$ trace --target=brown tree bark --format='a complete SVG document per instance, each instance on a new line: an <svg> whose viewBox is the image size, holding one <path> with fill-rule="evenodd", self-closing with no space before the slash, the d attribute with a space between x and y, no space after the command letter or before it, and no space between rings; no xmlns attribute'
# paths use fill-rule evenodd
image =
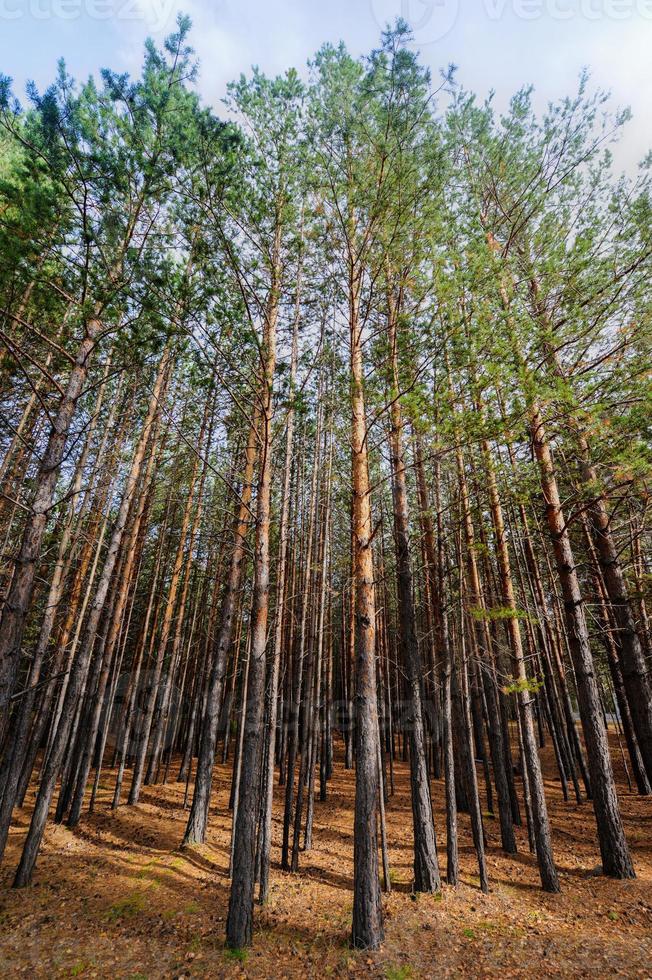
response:
<svg viewBox="0 0 652 980"><path fill-rule="evenodd" d="M354 263L350 271L349 292L349 317L351 356L351 427L354 554L353 577L355 585L355 742L356 784L354 831L354 890L352 943L355 948L377 949L383 940L382 906L378 868L377 812L379 785L378 758L378 720L376 690L376 616L372 545L373 538L364 387L362 325L359 314L360 279L361 271Z"/></svg>
<svg viewBox="0 0 652 980"><path fill-rule="evenodd" d="M277 220L275 234L269 295L266 303L261 354L260 418L259 431L259 458L252 614L250 631L251 643L248 692L243 720L244 732L239 804L234 830L235 856L226 929L226 942L230 948L241 948L250 945L252 939L255 878L256 834L260 805L260 783L262 756L267 627L269 603L269 547L271 512L271 489L274 409L273 386L276 361L276 334L280 297L282 269L280 254L282 224Z"/></svg>
<svg viewBox="0 0 652 980"><path fill-rule="evenodd" d="M534 399L530 404L530 430L534 452L538 463L549 531L553 546L564 603L568 640L576 676L579 709L586 744L593 800L604 873L617 878L635 878L620 813L599 690L596 678L578 575L567 525L562 509L552 455L539 405Z"/></svg>
<svg viewBox="0 0 652 980"><path fill-rule="evenodd" d="M413 599L412 574L410 554L408 500L404 452L403 419L399 394L400 390L397 326L398 306L389 288L387 326L391 363L391 381L390 436L394 533L396 552L396 569L400 638L407 679L410 710L407 720L410 740L410 774L413 826L414 870L414 889L418 892L435 892L441 888L431 796L422 703L422 679L423 671L416 631L416 620Z"/></svg>
<svg viewBox="0 0 652 980"><path fill-rule="evenodd" d="M0 621L0 745L3 741L9 712L9 704L17 680L24 630L34 588L37 565L41 552L44 535L53 502L60 469L73 418L88 373L90 362L101 328L99 320L91 319L86 323L84 336L79 346L63 397L62 396L36 480L36 490L24 531L19 552L15 561L15 569Z"/></svg>
<svg viewBox="0 0 652 980"><path fill-rule="evenodd" d="M77 704L82 694L96 633L119 552L133 494L139 478L146 448L149 443L152 428L167 379L171 350L167 348L160 363L145 421L131 465L120 508L112 534L104 566L87 624L85 641L73 663L60 718L47 761L43 771L30 826L14 881L14 887L23 887L30 883L45 828L50 803L53 796L59 771L65 752Z"/></svg>
<svg viewBox="0 0 652 980"><path fill-rule="evenodd" d="M233 529L234 540L229 569L220 608L219 631L215 641L206 697L206 705L201 727L196 776L191 808L183 840L184 845L204 842L207 824L220 714L228 656L232 645L239 591L245 562L247 533L250 525L252 488L257 451L258 415L256 411L246 442L243 476L236 504Z"/></svg>

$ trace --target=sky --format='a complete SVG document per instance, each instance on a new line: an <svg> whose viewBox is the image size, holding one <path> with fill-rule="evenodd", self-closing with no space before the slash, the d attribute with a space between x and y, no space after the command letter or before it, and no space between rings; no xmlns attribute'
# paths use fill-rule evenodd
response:
<svg viewBox="0 0 652 980"><path fill-rule="evenodd" d="M402 15L413 29L414 43L434 76L451 62L457 65L460 84L484 97L493 89L499 109L507 105L510 96L525 83L534 85L539 108L574 91L581 68L589 67L594 86L611 91L614 107L631 106L633 117L621 145L614 151L618 168L632 173L652 145L652 0L57 0L55 0L0 0L0 72L13 78L15 94L22 98L28 79L43 89L53 78L57 60L63 56L72 75L80 80L104 67L137 73L147 35L159 40L173 29L178 9L190 15L194 24L191 39L200 61L199 88L205 100L219 109L228 82L255 64L271 75L293 66L305 71L306 62L323 43L343 40L353 55L365 54L378 44L382 27Z"/></svg>

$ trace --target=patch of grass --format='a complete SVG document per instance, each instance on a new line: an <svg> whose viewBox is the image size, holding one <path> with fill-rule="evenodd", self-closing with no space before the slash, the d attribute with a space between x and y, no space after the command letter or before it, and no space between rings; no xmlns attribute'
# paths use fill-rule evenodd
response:
<svg viewBox="0 0 652 980"><path fill-rule="evenodd" d="M193 901L187 904L184 909L185 913L191 915L196 914L200 911L200 907L198 903Z"/></svg>
<svg viewBox="0 0 652 980"><path fill-rule="evenodd" d="M413 976L412 968L408 965L390 965L385 966L385 976L386 980L410 980Z"/></svg>
<svg viewBox="0 0 652 980"><path fill-rule="evenodd" d="M158 873L167 871L167 869L159 866L156 861L151 861L142 866L142 868L136 873L135 877L140 880L149 879L154 883L159 883L154 872Z"/></svg>
<svg viewBox="0 0 652 980"><path fill-rule="evenodd" d="M608 918L612 921L618 921L619 919L619 914L615 911L612 910L608 912Z"/></svg>
<svg viewBox="0 0 652 980"><path fill-rule="evenodd" d="M140 892L136 891L123 899L119 900L110 907L107 914L108 921L115 922L121 919L125 919L132 918L142 912L145 906L145 896Z"/></svg>
<svg viewBox="0 0 652 980"><path fill-rule="evenodd" d="M487 932L491 932L497 928L497 924L488 920L485 920L477 923L477 929Z"/></svg>
<svg viewBox="0 0 652 980"><path fill-rule="evenodd" d="M91 963L83 960L79 960L70 967L69 974L71 977L75 977L80 976L85 973L88 969L92 967Z"/></svg>
<svg viewBox="0 0 652 980"><path fill-rule="evenodd" d="M189 944L189 952L197 953L201 950L202 946L202 939L200 934L194 934Z"/></svg>
<svg viewBox="0 0 652 980"><path fill-rule="evenodd" d="M234 948L226 947L224 950L224 956L228 961L245 963L248 956L248 950L243 948Z"/></svg>
<svg viewBox="0 0 652 980"><path fill-rule="evenodd" d="M474 930L470 928L465 928L462 933L465 938L470 939L475 939L476 937Z"/></svg>

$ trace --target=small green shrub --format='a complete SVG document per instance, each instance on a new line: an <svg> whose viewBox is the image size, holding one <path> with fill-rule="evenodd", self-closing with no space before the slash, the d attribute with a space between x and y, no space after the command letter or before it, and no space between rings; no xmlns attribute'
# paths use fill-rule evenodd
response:
<svg viewBox="0 0 652 980"><path fill-rule="evenodd" d="M226 947L224 951L224 955L227 960L245 963L248 956L248 950L241 948L234 948Z"/></svg>
<svg viewBox="0 0 652 980"><path fill-rule="evenodd" d="M143 894L139 892L133 892L132 894L116 902L108 909L107 918L113 922L123 919L133 918L141 912L145 906L145 898Z"/></svg>
<svg viewBox="0 0 652 980"><path fill-rule="evenodd" d="M385 969L385 976L386 980L410 980L413 976L412 968L408 965L388 965Z"/></svg>

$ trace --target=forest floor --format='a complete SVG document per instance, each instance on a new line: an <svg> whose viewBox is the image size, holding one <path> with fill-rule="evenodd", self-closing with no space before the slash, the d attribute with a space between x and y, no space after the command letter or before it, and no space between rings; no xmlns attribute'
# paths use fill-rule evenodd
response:
<svg viewBox="0 0 652 980"><path fill-rule="evenodd" d="M457 976L480 977L652 977L652 799L641 799L621 787L622 811L638 877L635 881L617 882L601 877L591 804L563 803L549 748L543 752L555 851L563 891L556 897L542 893L524 829L518 829L519 855L510 859L500 853L497 820L486 819L490 894L481 894L467 815L460 815L461 884L456 890L445 886L440 896L411 895L411 814L407 766L395 766L396 790L387 807L387 824L393 893L384 897L386 943L378 953L353 952L348 946L352 905L352 882L354 774L337 764L326 803L315 803L314 849L301 855L299 874L285 874L278 868L278 848L274 849L270 900L264 908L257 907L253 949L235 958L223 946L229 889L227 873L231 820L227 810L230 770L217 766L207 844L186 851L179 848L187 816L183 808L183 786L175 783L146 787L138 807L121 806L115 815L107 809L113 782L111 770L104 771L102 801L74 830L49 825L32 887L18 891L9 888L29 816L29 805L16 821L0 879L0 976L137 978L182 977L384 977L388 980ZM445 871L445 826L442 783L435 783L434 793L442 866ZM282 798L277 788L274 818L275 845L281 841Z"/></svg>

